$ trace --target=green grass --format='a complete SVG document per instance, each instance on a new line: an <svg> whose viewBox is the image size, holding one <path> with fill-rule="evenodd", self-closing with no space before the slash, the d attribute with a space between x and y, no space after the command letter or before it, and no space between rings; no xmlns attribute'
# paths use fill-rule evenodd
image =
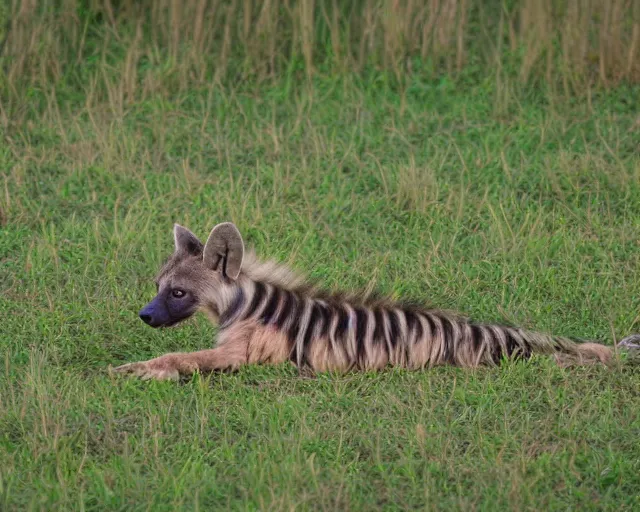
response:
<svg viewBox="0 0 640 512"><path fill-rule="evenodd" d="M488 82L411 81L403 91L394 90L378 73L365 79L316 77L308 84L203 88L119 106L114 101L92 102L82 90L26 91L19 122L6 124L0 152L0 355L0 510L330 509L629 510L640 508L640 367L624 359L612 367L560 368L543 358L493 369L438 368L423 372L396 371L307 378L288 366L245 368L236 373L198 377L181 385L109 377L107 366L154 357L168 351L203 349L212 345L216 331L200 316L178 328L158 332L143 325L136 313L154 294L153 274L172 249L172 223L179 222L204 237L215 223L232 219L261 255L286 261L332 288L375 288L387 294L454 309L484 321L506 320L533 329L607 341L640 331L640 166L638 127L639 88L628 86L572 102L556 102L541 93L514 93Z"/></svg>

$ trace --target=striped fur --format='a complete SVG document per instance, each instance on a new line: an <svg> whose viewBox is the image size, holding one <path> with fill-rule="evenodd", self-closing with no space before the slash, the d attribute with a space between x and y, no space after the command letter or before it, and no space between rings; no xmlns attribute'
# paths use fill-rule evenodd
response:
<svg viewBox="0 0 640 512"><path fill-rule="evenodd" d="M188 230L176 225L176 250L157 277L159 293L153 303L171 301L171 292L178 287L188 308L184 311L169 308L165 325L172 325L191 315L194 303L220 325L216 348L193 353L174 353L144 362L127 364L117 368L118 372L135 374L145 378L177 378L194 372L234 368L244 364L292 362L300 368L308 367L315 371L379 370L390 366L418 369L444 364L465 367L492 366L507 358L528 358L533 354L554 354L559 363L609 363L613 349L597 343L580 343L568 338L529 331L512 326L477 323L451 313L429 308L403 305L386 300L338 295L322 292L301 275L284 266L271 261L263 262L252 252L243 255L244 246L236 227L227 223L214 228L205 247ZM621 342L620 347L637 347L638 336L630 336ZM225 274L225 268L235 268L232 277ZM154 326L141 312L142 319Z"/></svg>
<svg viewBox="0 0 640 512"><path fill-rule="evenodd" d="M299 367L309 366L315 370L381 369L389 365L417 369L436 365L449 364L466 367L497 364L504 358L527 358L534 353L552 354L559 353L584 361L608 362L612 351L603 345L588 343L579 344L567 338L537 333L514 327L476 323L444 311L402 305L382 300L359 300L356 296L345 298L319 292L305 280L285 267L272 262L264 263L252 258L243 267L230 307L220 314L220 335L224 339L225 333L239 323L250 323L260 328L266 328L283 335L286 340L288 358ZM267 276L260 271L266 268L271 269Z"/></svg>

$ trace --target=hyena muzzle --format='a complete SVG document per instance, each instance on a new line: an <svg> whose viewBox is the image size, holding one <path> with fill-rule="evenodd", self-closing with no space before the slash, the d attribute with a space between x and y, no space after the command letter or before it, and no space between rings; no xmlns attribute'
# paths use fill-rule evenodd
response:
<svg viewBox="0 0 640 512"><path fill-rule="evenodd" d="M471 367L498 364L504 358L526 358L535 353L554 354L558 360L581 363L608 363L612 357L612 349L599 343L581 343L568 338L538 333L508 326L477 323L442 311L359 297L342 297L318 291L306 280L283 265L258 260L252 252L246 254L241 235L233 223L223 223L214 227L204 245L190 230L176 224L174 228L175 250L157 276L158 295L140 311L140 318L151 327L168 327L187 319L197 311L205 311L219 327L217 347L192 353L172 353L147 361L127 364L114 368L116 372L133 374L146 379L175 379L198 372L233 369L245 364L294 362L300 369L306 367L316 371L378 370L391 366L418 369L443 364ZM640 335L632 335L621 341L618 347L640 349Z"/></svg>

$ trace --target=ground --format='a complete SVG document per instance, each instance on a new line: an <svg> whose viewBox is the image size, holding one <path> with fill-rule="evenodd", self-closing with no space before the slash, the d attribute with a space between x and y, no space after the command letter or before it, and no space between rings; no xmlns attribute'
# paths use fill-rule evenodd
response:
<svg viewBox="0 0 640 512"><path fill-rule="evenodd" d="M332 289L367 288L461 312L479 321L506 321L528 328L612 343L640 328L640 157L638 151L640 88L625 85L568 102L539 92L507 97L491 82L410 79L402 89L373 72L365 78L318 75L293 88L285 81L225 88L216 84L132 103L92 103L90 96L50 98L31 91L38 111L7 127L0 151L0 296L2 369L0 381L0 508L53 510L298 509L628 510L640 508L640 367L624 357L611 367L560 368L544 357L480 370L437 368L422 372L394 371L366 374L301 376L290 366L242 368L238 373L197 376L185 383L149 382L110 376L108 366L212 346L216 329L200 316L177 328L153 331L137 318L137 312L154 294L153 275L172 250L172 225L178 221L204 238L215 223L233 220L259 254L286 262Z"/></svg>

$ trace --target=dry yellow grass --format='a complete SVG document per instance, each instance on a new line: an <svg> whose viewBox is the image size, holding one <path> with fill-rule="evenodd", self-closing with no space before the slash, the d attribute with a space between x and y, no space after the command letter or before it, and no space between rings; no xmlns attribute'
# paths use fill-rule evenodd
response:
<svg viewBox="0 0 640 512"><path fill-rule="evenodd" d="M362 0L358 2L294 0L192 0L54 1L13 0L0 14L5 17L2 39L4 77L2 86L14 100L26 86L49 91L73 69L75 79L89 83L95 94L104 94L122 104L160 92L193 88L215 81L254 79L261 81L286 73L312 76L320 70L363 70L371 67L390 71L401 81L415 72L458 73L466 67L515 72L524 84L541 80L570 92L581 91L595 84L610 86L623 80L640 81L640 2L636 0L595 1L591 0L522 0L504 3L475 0Z"/></svg>

